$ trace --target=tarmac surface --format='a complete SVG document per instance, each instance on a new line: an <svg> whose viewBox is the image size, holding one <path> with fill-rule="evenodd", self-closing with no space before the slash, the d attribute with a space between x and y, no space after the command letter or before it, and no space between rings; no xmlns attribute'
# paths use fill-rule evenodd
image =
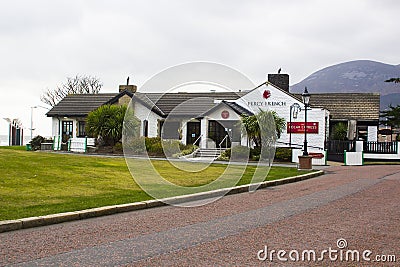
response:
<svg viewBox="0 0 400 267"><path fill-rule="evenodd" d="M352 167L336 166L325 169L325 175L295 183L265 188L252 193L245 193L230 195L208 205L192 208L182 208L167 206L59 224L4 233L0 233L0 266L216 266L361 266L400 266L400 166L392 165ZM349 256L359 251L359 261ZM315 260L310 250L315 251ZM387 260L384 264L376 260Z"/></svg>

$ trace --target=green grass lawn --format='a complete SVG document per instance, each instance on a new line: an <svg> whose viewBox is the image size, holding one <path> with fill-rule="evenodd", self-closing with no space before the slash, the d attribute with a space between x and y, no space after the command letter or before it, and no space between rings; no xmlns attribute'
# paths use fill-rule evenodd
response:
<svg viewBox="0 0 400 267"><path fill-rule="evenodd" d="M0 220L14 219L63 212L80 210L89 208L147 200L152 199L134 182L123 158L114 158L38 152L28 152L21 148L14 148L0 147ZM227 165L219 164L213 164L206 169L189 175L173 166L168 161L152 160L153 164L167 179L175 184L186 186L196 186L206 184L217 178L225 169ZM274 180L306 173L295 168L272 167L265 180ZM255 166L248 166L238 184L244 184L249 183L255 170Z"/></svg>

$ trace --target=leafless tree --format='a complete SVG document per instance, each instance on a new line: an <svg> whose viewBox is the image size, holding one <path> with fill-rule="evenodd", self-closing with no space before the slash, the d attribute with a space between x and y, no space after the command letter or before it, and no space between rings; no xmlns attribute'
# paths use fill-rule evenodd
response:
<svg viewBox="0 0 400 267"><path fill-rule="evenodd" d="M66 96L70 94L98 94L100 91L103 85L102 83L97 77L88 75L85 76L81 75L77 75L74 77L68 77L66 82L51 89L47 89L41 96L41 101L51 106L54 106Z"/></svg>

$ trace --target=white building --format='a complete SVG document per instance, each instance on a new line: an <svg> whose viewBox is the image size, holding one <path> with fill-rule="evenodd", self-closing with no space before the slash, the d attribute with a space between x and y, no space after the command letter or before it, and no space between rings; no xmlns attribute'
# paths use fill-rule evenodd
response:
<svg viewBox="0 0 400 267"><path fill-rule="evenodd" d="M285 74L275 74L267 76L269 81L248 92L169 93L164 94L154 93L137 92L135 85L121 85L118 93L113 94L81 95L68 95L46 115L53 117L53 136L61 135L64 143L70 137L85 136L85 118L89 112L104 104L126 104L132 99L135 116L141 121L140 135L150 137L160 136L164 139L179 139L183 144L196 143L202 148L229 147L237 145L248 145L247 137L241 132L239 123L241 115L251 115L256 113L260 110L268 110L275 111L277 115L285 119L287 126L277 143L277 146L291 147L302 147L304 139L304 106L301 100L301 96L289 93L289 76ZM339 121L349 121L349 131L355 128L353 138L358 138L358 133L375 130L379 119L379 94L317 94L318 103L311 94L311 106L308 110L307 127L308 146L312 149L323 150L333 124ZM346 105L342 99L348 99L352 103L342 110L340 105ZM360 106L369 105L370 109L360 112Z"/></svg>

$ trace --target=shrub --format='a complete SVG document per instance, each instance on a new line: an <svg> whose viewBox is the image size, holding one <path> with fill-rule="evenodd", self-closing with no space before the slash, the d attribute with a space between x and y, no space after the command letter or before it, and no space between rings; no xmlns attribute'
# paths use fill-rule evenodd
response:
<svg viewBox="0 0 400 267"><path fill-rule="evenodd" d="M250 148L246 146L236 146L232 148L231 149L231 154L230 156L232 160L245 160L249 159L250 153Z"/></svg>
<svg viewBox="0 0 400 267"><path fill-rule="evenodd" d="M44 142L45 138L39 135L35 137L30 141L31 146L31 150L33 151L40 150L41 144L42 143Z"/></svg>
<svg viewBox="0 0 400 267"><path fill-rule="evenodd" d="M54 141L51 139L46 139L43 137L39 135L35 137L29 142L31 145L31 150L33 151L40 150L41 148L41 144L44 143L51 143Z"/></svg>
<svg viewBox="0 0 400 267"><path fill-rule="evenodd" d="M275 153L275 160L278 161L282 161L289 162L291 161L292 153L291 148L277 147Z"/></svg>
<svg viewBox="0 0 400 267"><path fill-rule="evenodd" d="M221 156L217 159L222 160L228 160L232 158L232 160L246 160L250 157L251 149L245 146L234 146L236 147L226 149L225 151L221 153Z"/></svg>
<svg viewBox="0 0 400 267"><path fill-rule="evenodd" d="M122 153L123 151L122 143L118 142L113 146L113 153Z"/></svg>
<svg viewBox="0 0 400 267"><path fill-rule="evenodd" d="M98 137L100 136L103 141L105 146L112 146L121 140L123 132L123 130L132 133L136 133L138 128L140 124L138 120L134 117L132 112L127 112L127 107L123 105L124 106L112 105L103 105L88 114L86 127L86 131L90 137ZM124 120L126 113L133 118L126 120L124 126Z"/></svg>
<svg viewBox="0 0 400 267"><path fill-rule="evenodd" d="M198 147L194 145L190 144L188 145L184 145L181 143L180 142L179 149L180 147L180 152L176 154L173 155L173 157L179 157L189 155L193 153Z"/></svg>
<svg viewBox="0 0 400 267"><path fill-rule="evenodd" d="M140 155L144 153L146 149L145 144L145 137L135 137L137 138L133 138L128 144L127 147L130 153L136 154Z"/></svg>
<svg viewBox="0 0 400 267"><path fill-rule="evenodd" d="M348 129L347 123L341 122L333 126L332 133L332 139L335 140L346 140L347 138L347 127Z"/></svg>

